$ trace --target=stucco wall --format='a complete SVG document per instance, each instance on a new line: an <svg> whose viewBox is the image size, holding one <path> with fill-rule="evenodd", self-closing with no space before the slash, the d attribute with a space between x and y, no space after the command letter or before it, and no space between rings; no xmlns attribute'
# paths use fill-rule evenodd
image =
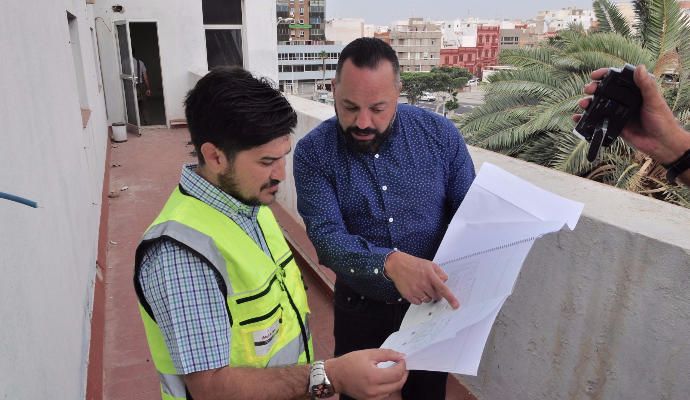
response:
<svg viewBox="0 0 690 400"><path fill-rule="evenodd" d="M138 0L99 1L95 5L98 18L97 23L107 100L109 122L124 121L124 108L122 87L114 21L125 20L132 22L156 22L158 27L159 49L167 120L184 118L183 100L195 82L192 72L201 74L208 69L205 35L201 1L171 0L142 1ZM275 1L267 0L243 1L244 22L243 53L244 67L256 74L266 76L277 82L276 23ZM124 12L119 13L112 12L112 6L116 4L123 5Z"/></svg>
<svg viewBox="0 0 690 400"><path fill-rule="evenodd" d="M476 148L469 148L477 168L488 161L543 188L585 204L583 215L575 231L552 234L537 241L526 261L513 293L504 306L494 326L485 350L478 377L458 377L480 399L687 399L690 388L690 254L690 210L675 206ZM322 119L332 115L332 107L291 97L290 101L300 114L295 142ZM281 203L296 216L293 182L289 178L282 190Z"/></svg>
<svg viewBox="0 0 690 400"><path fill-rule="evenodd" d="M37 399L54 398L77 399L84 397L97 245L107 134L103 96L99 89L92 31L94 16L83 0L54 0L37 3L4 2L0 20L0 90L0 120L2 124L0 151L0 190L38 201L39 208L35 209L0 199L0 395L0 399ZM76 17L84 95L81 102L70 42L67 11ZM82 127L80 102L92 111L87 127Z"/></svg>

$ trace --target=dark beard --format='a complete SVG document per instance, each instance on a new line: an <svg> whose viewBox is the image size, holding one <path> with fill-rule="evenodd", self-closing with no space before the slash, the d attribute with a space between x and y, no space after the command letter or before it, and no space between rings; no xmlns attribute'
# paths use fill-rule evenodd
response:
<svg viewBox="0 0 690 400"><path fill-rule="evenodd" d="M228 169L227 171L219 175L218 179L219 185L218 187L224 192L248 206L259 206L264 204L256 197L244 198L240 193L232 170ZM280 181L272 179L261 186L260 191L278 185Z"/></svg>
<svg viewBox="0 0 690 400"><path fill-rule="evenodd" d="M387 128L382 132L381 132L374 128L369 128L361 129L356 126L351 126L343 130L337 117L337 108L336 110L336 123L338 131L344 139L347 147L354 151L362 153L376 153L380 147L388 138L392 131L393 124L397 115L397 111ZM367 141L356 140L353 136L355 133L374 134L374 139Z"/></svg>

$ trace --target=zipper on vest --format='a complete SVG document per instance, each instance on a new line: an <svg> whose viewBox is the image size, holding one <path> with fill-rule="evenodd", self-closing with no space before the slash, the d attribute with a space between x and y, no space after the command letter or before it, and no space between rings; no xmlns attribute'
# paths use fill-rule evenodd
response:
<svg viewBox="0 0 690 400"><path fill-rule="evenodd" d="M306 358L308 364L312 362L310 353L309 348L309 344L305 324L300 313L295 304L291 296L284 283L281 281L280 283L287 296L291 306L297 318L300 327L301 333L302 338L304 343Z"/></svg>
<svg viewBox="0 0 690 400"><path fill-rule="evenodd" d="M273 284L277 279L277 275L273 275L273 277L266 288L260 292L256 294L238 299L236 300L236 304L240 304L254 300L264 296L269 293Z"/></svg>
<svg viewBox="0 0 690 400"><path fill-rule="evenodd" d="M273 315L281 308L280 304L278 304L275 308L266 314L256 317L248 319L239 323L240 326L248 325L249 324L259 322L265 320L269 318Z"/></svg>

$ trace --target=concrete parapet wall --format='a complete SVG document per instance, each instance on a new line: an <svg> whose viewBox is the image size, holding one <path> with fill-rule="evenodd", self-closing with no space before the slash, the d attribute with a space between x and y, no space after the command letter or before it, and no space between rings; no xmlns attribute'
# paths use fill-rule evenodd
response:
<svg viewBox="0 0 690 400"><path fill-rule="evenodd" d="M477 169L485 162L490 162L545 189L586 204L582 217L575 231L549 235L537 241L526 261L513 293L504 306L494 326L486 347L477 377L457 377L481 399L686 399L690 387L690 210L476 148L469 148ZM289 97L299 116L294 143L322 120L333 115L332 107L302 99ZM290 175L278 200L297 218L294 183ZM293 170L291 158L287 168Z"/></svg>

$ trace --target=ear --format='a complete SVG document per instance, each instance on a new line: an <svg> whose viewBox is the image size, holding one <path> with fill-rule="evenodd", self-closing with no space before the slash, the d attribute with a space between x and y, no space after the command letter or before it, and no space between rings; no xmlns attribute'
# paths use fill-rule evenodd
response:
<svg viewBox="0 0 690 400"><path fill-rule="evenodd" d="M205 162L205 166L209 171L217 174L224 172L227 168L229 164L228 160L224 152L213 144L209 142L206 142L201 145L200 150Z"/></svg>
<svg viewBox="0 0 690 400"><path fill-rule="evenodd" d="M332 78L331 81L331 90L333 94L335 94L336 86L336 78Z"/></svg>

